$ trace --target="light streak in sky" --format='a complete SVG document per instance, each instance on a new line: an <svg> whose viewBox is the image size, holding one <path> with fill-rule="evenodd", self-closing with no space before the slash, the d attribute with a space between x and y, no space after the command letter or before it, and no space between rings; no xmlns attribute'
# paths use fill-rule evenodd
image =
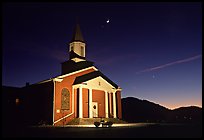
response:
<svg viewBox="0 0 204 140"><path fill-rule="evenodd" d="M202 56L200 53L199 55L195 55L195 56L180 60L179 60L165 64L158 66L149 68L136 72L136 74L140 74L145 72L149 72L157 70L162 69L166 67L168 67L174 65L183 63L195 60L202 57Z"/></svg>

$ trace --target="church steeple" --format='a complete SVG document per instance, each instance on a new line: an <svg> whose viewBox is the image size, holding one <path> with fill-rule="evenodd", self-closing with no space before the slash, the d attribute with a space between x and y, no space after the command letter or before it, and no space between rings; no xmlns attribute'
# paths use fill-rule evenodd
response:
<svg viewBox="0 0 204 140"><path fill-rule="evenodd" d="M84 42L84 41L80 28L79 24L77 22L75 29L75 31L72 38L71 42L78 41Z"/></svg>
<svg viewBox="0 0 204 140"><path fill-rule="evenodd" d="M85 61L85 44L84 39L81 32L79 24L77 22L73 36L69 45L69 52L70 60L72 60L76 62Z"/></svg>

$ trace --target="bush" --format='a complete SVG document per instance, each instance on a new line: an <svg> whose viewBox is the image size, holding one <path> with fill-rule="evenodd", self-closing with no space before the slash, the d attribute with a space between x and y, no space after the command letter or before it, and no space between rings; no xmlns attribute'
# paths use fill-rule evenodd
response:
<svg viewBox="0 0 204 140"><path fill-rule="evenodd" d="M46 126L44 125L48 124L47 121L40 120L38 123L38 125Z"/></svg>
<svg viewBox="0 0 204 140"><path fill-rule="evenodd" d="M113 123L114 122L108 121L110 122L107 122L108 127L111 127Z"/></svg>
<svg viewBox="0 0 204 140"><path fill-rule="evenodd" d="M97 128L98 126L99 128L100 122L94 122L94 124Z"/></svg>
<svg viewBox="0 0 204 140"><path fill-rule="evenodd" d="M103 122L102 124L102 128L103 127L107 126L105 127L111 127L113 123L114 122L108 121L107 122Z"/></svg>
<svg viewBox="0 0 204 140"><path fill-rule="evenodd" d="M114 122L109 122L110 125L114 124L112 123Z"/></svg>
<svg viewBox="0 0 204 140"><path fill-rule="evenodd" d="M101 122L102 123L106 122L102 119Z"/></svg>

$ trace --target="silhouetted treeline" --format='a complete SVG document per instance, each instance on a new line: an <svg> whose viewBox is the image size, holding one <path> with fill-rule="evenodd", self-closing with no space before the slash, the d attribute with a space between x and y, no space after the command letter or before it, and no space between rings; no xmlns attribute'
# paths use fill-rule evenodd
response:
<svg viewBox="0 0 204 140"><path fill-rule="evenodd" d="M202 108L194 106L186 107L182 107L177 109L171 110L160 105L146 100L142 100L135 98L132 97L122 98L122 119L128 122L162 122L181 123L201 123L202 125Z"/></svg>
<svg viewBox="0 0 204 140"><path fill-rule="evenodd" d="M47 124L52 124L52 119L53 108L52 110L53 102L52 100L54 95L49 93L53 93L53 82L51 81L52 82L48 82L41 84L35 84L28 86L23 87L21 88L5 86L2 86L2 116L2 123L4 128L7 127L9 128L12 124L12 127L18 126L33 125L39 124L41 122L47 122Z"/></svg>

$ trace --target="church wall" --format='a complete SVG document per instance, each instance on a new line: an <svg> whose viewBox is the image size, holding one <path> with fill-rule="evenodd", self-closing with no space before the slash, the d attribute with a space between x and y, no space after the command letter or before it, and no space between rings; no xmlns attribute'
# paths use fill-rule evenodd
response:
<svg viewBox="0 0 204 140"><path fill-rule="evenodd" d="M122 112L121 99L121 91L117 91L116 93L117 101L117 115L119 119L122 119Z"/></svg>
<svg viewBox="0 0 204 140"><path fill-rule="evenodd" d="M70 43L70 49L69 49L71 52L71 47L75 48L74 49L74 52L79 55L82 56L81 51L81 47L83 47L83 55L84 53L83 57L85 57L85 43L79 42L74 42Z"/></svg>
<svg viewBox="0 0 204 140"><path fill-rule="evenodd" d="M55 122L55 126L62 126L67 124L65 123L67 123L73 119L74 117L75 119L74 115L75 114L71 115L71 116L61 120L62 121L60 121L56 123Z"/></svg>
<svg viewBox="0 0 204 140"><path fill-rule="evenodd" d="M54 119L55 121L61 118L66 115L70 114L75 111L77 111L77 104L75 104L75 108L76 107L72 112L72 84L73 84L76 77L79 76L95 71L94 69L88 69L88 70L77 73L66 77L64 77L62 82L56 82L55 93L55 119ZM63 88L67 88L69 90L70 94L70 109L68 110L62 111L61 108L61 92ZM76 102L77 100L77 95L78 94L74 95L75 99ZM74 114L73 117L74 117L78 114ZM59 111L57 114L57 110ZM77 93L76 91L75 93Z"/></svg>
<svg viewBox="0 0 204 140"><path fill-rule="evenodd" d="M88 114L88 108L89 110L88 105L89 105L88 102L88 89L83 88L82 91L82 95L83 99L82 97L83 107L83 118L88 118L89 117Z"/></svg>
<svg viewBox="0 0 204 140"><path fill-rule="evenodd" d="M56 82L56 86L55 101L55 121L65 116L66 115L70 114L72 110L72 95L71 91L69 87L69 85L65 85L59 82ZM69 90L70 94L70 100L69 98L70 102L70 109L68 110L62 110L61 107L61 98L62 90L63 88L67 88Z"/></svg>
<svg viewBox="0 0 204 140"><path fill-rule="evenodd" d="M93 88L92 93L92 102L97 102L98 104L98 117L105 117L105 92L100 90L94 90Z"/></svg>

